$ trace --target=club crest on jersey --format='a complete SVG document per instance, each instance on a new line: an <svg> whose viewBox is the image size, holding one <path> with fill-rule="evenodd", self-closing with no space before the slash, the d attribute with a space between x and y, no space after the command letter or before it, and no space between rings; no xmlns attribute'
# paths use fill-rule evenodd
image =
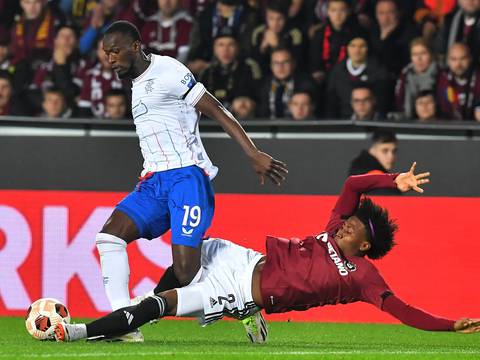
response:
<svg viewBox="0 0 480 360"><path fill-rule="evenodd" d="M149 79L148 81L147 79L147 82L145 86L145 90L147 94L153 91L153 87L154 81L153 79Z"/></svg>
<svg viewBox="0 0 480 360"><path fill-rule="evenodd" d="M185 75L181 81L182 84L186 85L189 89L193 88L193 87L196 83L196 82L192 74L190 73L189 73Z"/></svg>
<svg viewBox="0 0 480 360"><path fill-rule="evenodd" d="M216 300L211 297L210 298L210 304L211 308L212 308L218 303L217 300Z"/></svg>

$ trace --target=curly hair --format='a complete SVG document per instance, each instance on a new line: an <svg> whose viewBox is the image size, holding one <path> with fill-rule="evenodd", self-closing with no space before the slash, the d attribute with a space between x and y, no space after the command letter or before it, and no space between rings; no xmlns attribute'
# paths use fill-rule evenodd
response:
<svg viewBox="0 0 480 360"><path fill-rule="evenodd" d="M365 254L371 259L379 259L386 255L396 244L394 241L394 236L398 228L395 220L389 218L389 215L387 210L374 203L369 197L364 197L354 215L365 225L368 239L371 245L370 249Z"/></svg>

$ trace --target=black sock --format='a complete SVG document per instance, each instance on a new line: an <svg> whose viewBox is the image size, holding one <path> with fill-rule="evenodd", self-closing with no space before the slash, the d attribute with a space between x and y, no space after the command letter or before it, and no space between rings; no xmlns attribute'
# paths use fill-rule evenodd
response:
<svg viewBox="0 0 480 360"><path fill-rule="evenodd" d="M101 335L106 335L106 336L131 332L149 321L163 317L169 308L165 298L156 295L147 298L137 305L123 308L115 311L106 316L92 322L86 325L88 338Z"/></svg>
<svg viewBox="0 0 480 360"><path fill-rule="evenodd" d="M173 266L169 266L166 270L161 278L158 283L154 290L154 293L157 294L161 293L161 292L173 289L182 287L182 286L176 277L174 271Z"/></svg>

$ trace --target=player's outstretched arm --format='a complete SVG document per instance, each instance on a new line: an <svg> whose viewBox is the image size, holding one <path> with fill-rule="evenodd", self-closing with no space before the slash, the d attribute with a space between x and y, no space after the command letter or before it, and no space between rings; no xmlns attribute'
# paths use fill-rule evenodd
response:
<svg viewBox="0 0 480 360"><path fill-rule="evenodd" d="M242 148L245 153L249 158L255 171L259 176L261 184L263 185L266 177L279 186L285 180L285 176L288 172L286 164L273 158L269 155L258 150L252 141L248 136L242 127L231 113L213 96L207 91L196 104L195 108L202 113L218 122L222 127Z"/></svg>
<svg viewBox="0 0 480 360"><path fill-rule="evenodd" d="M480 319L479 319L460 318L462 319L457 320L454 325L454 330L459 333L468 334L480 332Z"/></svg>
<svg viewBox="0 0 480 360"><path fill-rule="evenodd" d="M419 186L422 185L431 182L429 181L430 172L426 172L419 174L415 175L415 169L417 164L415 161L408 172L399 174L394 180L396 184L398 189L402 192L406 192L411 190L415 191L419 193L423 193L425 191Z"/></svg>

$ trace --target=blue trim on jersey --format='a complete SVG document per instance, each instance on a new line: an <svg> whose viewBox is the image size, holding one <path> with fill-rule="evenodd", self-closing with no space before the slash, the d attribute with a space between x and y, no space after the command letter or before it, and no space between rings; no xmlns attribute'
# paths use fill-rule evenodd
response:
<svg viewBox="0 0 480 360"><path fill-rule="evenodd" d="M198 247L201 243L206 231L210 227L214 212L214 191L207 174L199 167L193 165L187 167L158 172L151 174L138 183L135 190L126 196L121 202L117 204L116 209L126 214L136 225L140 237L150 239L160 236L171 229L172 245L181 245L193 247Z"/></svg>

